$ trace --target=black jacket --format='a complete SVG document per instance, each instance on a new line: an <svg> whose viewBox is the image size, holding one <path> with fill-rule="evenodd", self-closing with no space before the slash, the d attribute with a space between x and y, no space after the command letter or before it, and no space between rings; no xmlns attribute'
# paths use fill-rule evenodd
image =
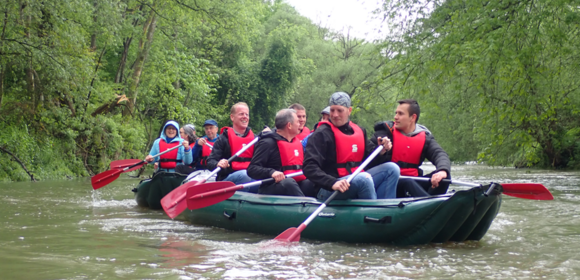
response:
<svg viewBox="0 0 580 280"><path fill-rule="evenodd" d="M289 142L284 137L277 133L274 132L263 135L256 145L252 159L247 171L248 176L254 179L259 180L270 178L275 171L281 171L282 167L281 158L277 142L279 140Z"/></svg>
<svg viewBox="0 0 580 280"><path fill-rule="evenodd" d="M329 125L324 124L319 126L309 138L307 144L305 152L305 157L303 165L303 171L305 176L318 187L332 191L332 186L337 182L338 174L336 166L336 147L334 133ZM365 152L363 160L367 158L376 148L376 144L368 140L366 130L361 127L365 140ZM378 155L365 169L369 169L385 161L384 156ZM352 135L354 131L348 123L338 128L339 130L348 135Z"/></svg>
<svg viewBox="0 0 580 280"><path fill-rule="evenodd" d="M222 159L228 159L232 156L230 147L229 142L227 130L230 128L225 128L219 136L214 144L212 152L208 158L207 165L208 170L216 170L218 162ZM224 179L230 174L235 171L230 167L220 170L217 175L217 180L219 181ZM251 130L248 126L242 137L246 137Z"/></svg>
<svg viewBox="0 0 580 280"><path fill-rule="evenodd" d="M436 141L431 133L427 130L425 134L425 144L423 148L419 165L420 166L426 158L436 166L436 170L430 174L433 174L442 170L447 172L449 178L450 178L451 164L448 154L446 153ZM391 130L394 126L393 120L386 122L380 122L375 124L374 128L375 132L371 140L373 143L377 143L377 137L388 137L394 145L393 136ZM392 150L385 154L386 158L382 158L386 161L391 161L392 154Z"/></svg>

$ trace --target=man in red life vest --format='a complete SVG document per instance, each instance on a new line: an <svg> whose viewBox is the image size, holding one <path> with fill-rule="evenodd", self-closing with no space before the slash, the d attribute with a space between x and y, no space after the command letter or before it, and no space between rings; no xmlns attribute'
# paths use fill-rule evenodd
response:
<svg viewBox="0 0 580 280"><path fill-rule="evenodd" d="M401 169L401 175L408 176L423 176L422 171L419 167L426 158L435 165L436 170L427 176L431 177L431 182L419 181L411 179L403 179L399 180L398 189L398 197L404 196L408 193L414 197L428 196L430 194L442 194L446 193L449 185L441 183L441 179L450 178L451 163L447 154L435 140L430 131L424 126L417 123L420 113L420 108L417 101L410 99L400 100L395 113L394 121L380 122L375 125L375 133L372 141L379 137L388 137L393 142L393 150L387 154L389 161L397 163Z"/></svg>
<svg viewBox="0 0 580 280"><path fill-rule="evenodd" d="M255 138L252 130L248 127L249 119L249 108L247 104L243 102L239 102L232 106L230 112L230 118L232 122L232 127L226 127L222 128L221 134L215 142L212 151L207 160L207 169L213 170L219 166L221 169L217 176L217 181L230 181L236 184L243 184L253 181L248 176L246 170L249 165L254 151L254 146L248 149L229 164L227 159L239 151L242 147L250 142ZM259 186L243 189L246 191L257 193Z"/></svg>
<svg viewBox="0 0 580 280"><path fill-rule="evenodd" d="M146 156L145 160L150 163L159 162L159 171L175 172L176 166L190 164L192 160L191 150L188 141L181 138L178 134L179 128L179 124L174 121L168 121L163 128L159 138L155 140L150 151L150 154ZM165 151L178 145L184 146L162 155L157 158L151 156Z"/></svg>
<svg viewBox="0 0 580 280"><path fill-rule="evenodd" d="M350 199L357 198L362 199L395 198L396 194L396 187L399 175L399 168L395 163L385 162L382 158L391 147L391 143L387 138L378 140L383 147L383 151L369 165L366 170L353 178L349 185L345 180L373 151L377 146L366 137L366 131L349 120L352 110L350 96L343 92L335 92L329 100L330 112L330 121L320 123L317 129L310 136L306 147L303 171L307 178L319 188L317 198L323 200L327 198L335 191L340 191L335 199Z"/></svg>
<svg viewBox="0 0 580 280"><path fill-rule="evenodd" d="M303 148L297 136L300 132L301 125L298 117L294 109L283 109L276 114L275 120L276 132L265 134L256 145L253 158L247 170L248 175L254 179L260 180L270 178L274 178L276 183L262 184L259 189L260 194L278 195L301 196L309 195L315 197L313 185L304 175L286 179L285 175L288 174L301 171L303 162L304 154Z"/></svg>
<svg viewBox="0 0 580 280"><path fill-rule="evenodd" d="M196 170L207 170L207 160L213 149L213 147L219 136L218 131L218 125L216 121L212 119L209 119L204 122L203 127L205 132L205 136L199 138L196 143L193 149L193 160L196 164Z"/></svg>
<svg viewBox="0 0 580 280"><path fill-rule="evenodd" d="M300 125L299 130L299 134L295 137L297 137L299 141L302 141L305 137L309 135L311 131L310 130L309 128L305 126L307 119L306 111L305 107L300 104L296 103L290 106L289 109L292 109L296 111L296 114L298 118L298 121Z"/></svg>

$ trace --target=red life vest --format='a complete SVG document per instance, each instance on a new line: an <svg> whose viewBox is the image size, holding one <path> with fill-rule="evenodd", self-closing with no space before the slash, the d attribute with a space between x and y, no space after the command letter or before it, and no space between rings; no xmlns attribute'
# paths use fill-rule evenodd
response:
<svg viewBox="0 0 580 280"><path fill-rule="evenodd" d="M230 147L231 154L233 155L243 148L247 144L251 142L255 138L253 132L250 130L246 137L240 137L236 135L233 128L227 127L228 139ZM254 151L254 147L252 146L245 151L239 156L232 160L231 167L234 171L247 169L250 163Z"/></svg>
<svg viewBox="0 0 580 280"><path fill-rule="evenodd" d="M353 172L361 163L364 156L365 148L365 141L363 132L361 128L352 122L348 122L355 132L351 135L347 135L343 133L335 126L331 122L323 121L318 124L328 124L331 128L334 134L336 145L336 158L337 162L336 165L339 177L343 177Z"/></svg>
<svg viewBox="0 0 580 280"><path fill-rule="evenodd" d="M295 138L298 138L299 141L301 141L312 132L305 126L304 127L301 133L296 136Z"/></svg>
<svg viewBox="0 0 580 280"><path fill-rule="evenodd" d="M406 136L394 127L392 131L393 137L392 157L391 161L398 164L400 168L400 174L406 176L419 176L418 170L426 138L425 130L411 137Z"/></svg>
<svg viewBox="0 0 580 280"><path fill-rule="evenodd" d="M203 145L202 147L202 151L201 155L200 164L205 169L207 169L207 160L209 156L211 153L212 149L206 145ZM210 142L209 139L206 138L206 143L213 147L214 143L215 142Z"/></svg>
<svg viewBox="0 0 580 280"><path fill-rule="evenodd" d="M174 169L176 166L177 162L181 162L177 160L178 152L179 149L176 149L169 152L159 156L160 160L159 161L159 167L165 169ZM168 143L162 138L161 138L159 142L159 151L162 152L174 147L180 145L179 141Z"/></svg>
<svg viewBox="0 0 580 280"><path fill-rule="evenodd" d="M302 166L304 157L303 147L300 140L295 137L291 142L284 140L277 140L277 143L279 150L281 160L282 170L283 174L288 174L298 172L302 170ZM303 175L292 177L297 182L301 182L307 178Z"/></svg>

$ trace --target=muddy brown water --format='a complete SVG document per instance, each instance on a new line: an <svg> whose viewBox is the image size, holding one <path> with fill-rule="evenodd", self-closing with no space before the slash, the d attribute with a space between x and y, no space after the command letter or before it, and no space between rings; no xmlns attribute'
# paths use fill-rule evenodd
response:
<svg viewBox="0 0 580 280"><path fill-rule="evenodd" d="M171 220L160 211L138 208L130 191L138 181L125 176L94 192L88 178L78 180L11 183L0 183L0 279L341 279L469 279L492 278L517 279L578 279L580 274L580 172L495 168L478 165L455 165L452 170L455 180L482 183L538 182L543 184L554 194L554 201L532 201L505 196L500 212L485 237L477 242L434 244L403 247L396 247L382 244L352 244L329 242L306 241L289 246L271 246L268 241L274 237L193 225L183 220Z"/></svg>

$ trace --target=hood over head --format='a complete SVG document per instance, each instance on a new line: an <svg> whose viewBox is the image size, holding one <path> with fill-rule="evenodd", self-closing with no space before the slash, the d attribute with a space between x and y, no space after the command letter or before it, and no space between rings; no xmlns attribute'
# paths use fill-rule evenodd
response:
<svg viewBox="0 0 580 280"><path fill-rule="evenodd" d="M177 131L176 136L171 140L172 142L177 140L178 141L182 141L182 138L180 137L179 130L180 129L179 124L175 121L171 120L171 121L166 122L161 132L160 137L166 141L167 141L168 137L165 135L165 131L167 127L167 126L171 126L175 127Z"/></svg>

